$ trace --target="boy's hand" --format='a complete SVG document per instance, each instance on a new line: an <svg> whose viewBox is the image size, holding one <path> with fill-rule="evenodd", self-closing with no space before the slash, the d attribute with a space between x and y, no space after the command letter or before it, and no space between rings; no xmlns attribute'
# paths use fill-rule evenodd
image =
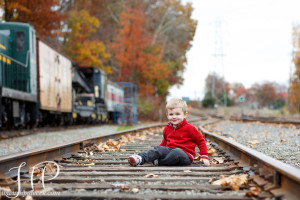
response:
<svg viewBox="0 0 300 200"><path fill-rule="evenodd" d="M200 161L204 163L205 166L210 166L210 163L208 159L202 159L204 158L200 159Z"/></svg>

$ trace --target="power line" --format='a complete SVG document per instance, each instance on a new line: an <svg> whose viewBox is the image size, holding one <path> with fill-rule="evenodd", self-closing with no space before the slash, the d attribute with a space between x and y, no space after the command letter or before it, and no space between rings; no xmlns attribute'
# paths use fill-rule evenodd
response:
<svg viewBox="0 0 300 200"><path fill-rule="evenodd" d="M216 27L215 34L215 45L214 43L215 50L214 54L211 56L214 56L214 67L213 71L212 90L212 95L215 99L215 72L217 68L217 65L220 65L222 70L224 83L223 89L224 91L224 106L227 106L226 87L224 63L224 61L223 57L226 56L223 52L222 27L222 22L220 18L218 17L215 22Z"/></svg>

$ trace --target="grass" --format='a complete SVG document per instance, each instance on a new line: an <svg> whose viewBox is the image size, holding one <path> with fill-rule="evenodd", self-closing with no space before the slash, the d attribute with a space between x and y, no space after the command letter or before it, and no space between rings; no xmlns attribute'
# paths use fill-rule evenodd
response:
<svg viewBox="0 0 300 200"><path fill-rule="evenodd" d="M117 131L122 131L132 129L138 127L136 126L118 126Z"/></svg>

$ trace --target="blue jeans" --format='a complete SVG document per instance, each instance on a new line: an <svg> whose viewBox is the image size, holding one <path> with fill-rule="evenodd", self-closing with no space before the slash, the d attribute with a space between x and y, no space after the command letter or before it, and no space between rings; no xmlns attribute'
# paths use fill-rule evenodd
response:
<svg viewBox="0 0 300 200"><path fill-rule="evenodd" d="M191 161L189 157L185 152L178 148L170 148L163 146L157 146L153 149L151 149L145 152L137 154L139 155L143 158L142 159L141 165L147 162L152 162L157 159L158 161L158 165L161 166L167 166L186 165L190 165L191 163Z"/></svg>

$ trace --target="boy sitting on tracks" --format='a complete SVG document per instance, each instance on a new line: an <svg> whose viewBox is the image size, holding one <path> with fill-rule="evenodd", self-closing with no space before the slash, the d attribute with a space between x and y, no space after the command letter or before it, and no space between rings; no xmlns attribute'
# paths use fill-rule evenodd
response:
<svg viewBox="0 0 300 200"><path fill-rule="evenodd" d="M160 145L154 148L142 153L132 155L128 159L129 164L135 167L138 165L142 165L147 162L152 162L154 165L163 166L190 165L193 161L196 155L195 150L197 144L201 154L200 160L207 166L211 165L210 164L208 157L207 147L204 139L200 132L192 125L187 122L186 119L187 115L188 115L186 102L180 99L174 98L169 101L166 106L166 115L169 121L165 127L163 133L163 139Z"/></svg>

